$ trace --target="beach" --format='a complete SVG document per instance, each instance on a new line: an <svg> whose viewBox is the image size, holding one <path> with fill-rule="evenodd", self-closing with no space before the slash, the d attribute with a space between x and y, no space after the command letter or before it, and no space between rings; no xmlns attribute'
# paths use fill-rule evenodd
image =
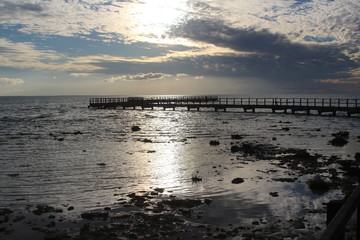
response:
<svg viewBox="0 0 360 240"><path fill-rule="evenodd" d="M210 110L192 111L181 109L176 111L157 109L151 110L87 109L88 97L82 96L52 97L2 97L0 116L0 145L2 168L0 172L0 239L202 239L318 239L326 226L326 202L342 199L358 184L356 172L359 166L360 122L358 117L275 113L267 112L246 113L238 111L216 112ZM350 222L350 238L353 226Z"/></svg>

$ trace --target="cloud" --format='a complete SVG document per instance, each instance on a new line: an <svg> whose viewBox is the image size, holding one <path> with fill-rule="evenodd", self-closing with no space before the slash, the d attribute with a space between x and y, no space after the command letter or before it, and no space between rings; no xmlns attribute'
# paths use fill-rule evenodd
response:
<svg viewBox="0 0 360 240"><path fill-rule="evenodd" d="M315 79L327 79L332 75L343 75L340 77L347 77L354 74L350 71L358 67L358 63L345 54L343 46L335 45L325 45L321 46L317 45L302 44L290 41L285 35L277 33L272 33L265 29L247 28L234 28L227 25L222 21L219 20L191 19L175 27L171 30L171 35L175 37L181 37L206 44L210 44L237 52L245 52L252 53L247 55L243 54L232 55L215 56L211 58L204 58L200 57L196 60L201 63L203 69L209 72L236 77L245 76L259 77L270 80L274 83L284 83L289 84L297 82L309 84Z"/></svg>
<svg viewBox="0 0 360 240"><path fill-rule="evenodd" d="M104 82L111 83L117 81L141 81L158 80L169 77L173 76L174 75L163 73L155 73L149 72L151 73L141 73L133 75L122 75L118 77L113 77L103 80Z"/></svg>
<svg viewBox="0 0 360 240"><path fill-rule="evenodd" d="M47 50L37 49L34 43L26 42L14 42L9 40L5 38L0 38L0 67L7 67L19 69L32 69L46 71L54 70L55 71L61 71L68 72L73 71L78 72L91 72L102 68L91 63L96 62L93 58L93 62L89 61L83 61L83 58L77 57L72 58L65 55L52 50Z"/></svg>
<svg viewBox="0 0 360 240"><path fill-rule="evenodd" d="M86 77L92 75L89 73L70 73L71 76L78 77Z"/></svg>
<svg viewBox="0 0 360 240"><path fill-rule="evenodd" d="M183 77L189 77L189 74L183 73L180 73L176 74L176 77L180 78Z"/></svg>
<svg viewBox="0 0 360 240"><path fill-rule="evenodd" d="M4 78L0 78L0 86L13 86L22 84L25 82L22 79L18 78L6 78L2 77Z"/></svg>
<svg viewBox="0 0 360 240"><path fill-rule="evenodd" d="M25 12L38 13L42 12L44 10L42 6L40 4L36 3L19 3L8 1L5 0L5 1L0 2L1 12L4 16L6 14L11 15L23 13L24 14Z"/></svg>

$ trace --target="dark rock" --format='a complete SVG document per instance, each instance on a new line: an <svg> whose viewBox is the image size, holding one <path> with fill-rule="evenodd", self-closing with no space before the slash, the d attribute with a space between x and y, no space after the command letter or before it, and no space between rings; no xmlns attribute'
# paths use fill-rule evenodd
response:
<svg viewBox="0 0 360 240"><path fill-rule="evenodd" d="M192 179L193 182L197 182L202 181L202 178L197 176L193 176Z"/></svg>
<svg viewBox="0 0 360 240"><path fill-rule="evenodd" d="M278 197L278 195L279 197L278 192L270 192L269 194L274 197Z"/></svg>
<svg viewBox="0 0 360 240"><path fill-rule="evenodd" d="M48 225L47 223L47 227L54 227L56 225L55 222L51 221L53 222L50 222Z"/></svg>
<svg viewBox="0 0 360 240"><path fill-rule="evenodd" d="M7 208L0 208L0 216L8 215L9 214L13 213L13 211L11 209Z"/></svg>
<svg viewBox="0 0 360 240"><path fill-rule="evenodd" d="M322 179L318 174L317 176L307 182L308 185L311 191L316 194L321 195L328 191L330 187L330 184L326 181Z"/></svg>
<svg viewBox="0 0 360 240"><path fill-rule="evenodd" d="M154 191L161 193L163 193L165 189L163 188L155 188Z"/></svg>
<svg viewBox="0 0 360 240"><path fill-rule="evenodd" d="M67 210L70 211L74 210L74 208L75 207L71 206L70 207L69 206Z"/></svg>
<svg viewBox="0 0 360 240"><path fill-rule="evenodd" d="M211 140L209 144L213 146L219 145L221 143L219 141L215 140Z"/></svg>
<svg viewBox="0 0 360 240"><path fill-rule="evenodd" d="M21 175L17 173L14 174L8 174L9 177L19 177Z"/></svg>
<svg viewBox="0 0 360 240"><path fill-rule="evenodd" d="M81 214L81 217L85 219L104 219L108 218L109 214L109 212L86 212Z"/></svg>
<svg viewBox="0 0 360 240"><path fill-rule="evenodd" d="M294 229L305 229L305 225L302 219L298 219L294 221L293 220L292 225Z"/></svg>
<svg viewBox="0 0 360 240"><path fill-rule="evenodd" d="M208 205L212 203L212 200L207 198L205 200L204 198L204 203Z"/></svg>
<svg viewBox="0 0 360 240"><path fill-rule="evenodd" d="M286 131L290 131L290 128L288 127L283 127L282 130Z"/></svg>
<svg viewBox="0 0 360 240"><path fill-rule="evenodd" d="M235 184L239 184L244 182L244 179L240 178L236 178L232 180L231 183Z"/></svg>
<svg viewBox="0 0 360 240"><path fill-rule="evenodd" d="M84 134L80 131L76 131L72 134L77 135Z"/></svg>
<svg viewBox="0 0 360 240"><path fill-rule="evenodd" d="M38 209L31 211L35 214L38 215L43 215L41 214L45 213L53 212L60 213L64 211L62 209L58 209L50 206L44 205L40 205L40 204L35 207Z"/></svg>
<svg viewBox="0 0 360 240"><path fill-rule="evenodd" d="M235 135L231 135L231 139L243 139L243 136L236 134Z"/></svg>
<svg viewBox="0 0 360 240"><path fill-rule="evenodd" d="M98 166L106 166L106 163L97 163Z"/></svg>
<svg viewBox="0 0 360 240"><path fill-rule="evenodd" d="M23 216L16 216L13 220L13 222L18 222L23 220L27 217Z"/></svg>
<svg viewBox="0 0 360 240"><path fill-rule="evenodd" d="M131 130L134 131L139 131L142 129L138 126L132 126Z"/></svg>
<svg viewBox="0 0 360 240"><path fill-rule="evenodd" d="M360 161L360 152L357 152L355 155L355 161L359 163Z"/></svg>
<svg viewBox="0 0 360 240"><path fill-rule="evenodd" d="M339 132L332 134L332 136L337 137L339 137L347 139L349 138L349 132L347 131L339 131Z"/></svg>
<svg viewBox="0 0 360 240"><path fill-rule="evenodd" d="M163 204L168 205L173 208L183 208L181 207L187 208L191 208L196 207L202 204L202 201L197 199L173 199L169 200L166 200L162 201Z"/></svg>
<svg viewBox="0 0 360 240"><path fill-rule="evenodd" d="M231 152L233 153L238 152L242 149L238 146L234 146L236 145L232 146L231 147Z"/></svg>
<svg viewBox="0 0 360 240"><path fill-rule="evenodd" d="M146 138L142 140L142 142L147 143L152 143L153 141L149 139Z"/></svg>
<svg viewBox="0 0 360 240"><path fill-rule="evenodd" d="M64 138L57 138L58 141L64 141Z"/></svg>
<svg viewBox="0 0 360 240"><path fill-rule="evenodd" d="M274 178L271 180L282 182L293 182L297 180L297 178Z"/></svg>
<svg viewBox="0 0 360 240"><path fill-rule="evenodd" d="M347 144L349 142L346 139L340 136L336 136L335 138L329 141L330 144L334 146L338 146L341 147Z"/></svg>

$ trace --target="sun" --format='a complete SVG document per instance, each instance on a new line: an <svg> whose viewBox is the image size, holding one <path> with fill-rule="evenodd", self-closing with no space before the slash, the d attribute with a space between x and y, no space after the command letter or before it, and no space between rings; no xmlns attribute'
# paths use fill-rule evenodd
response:
<svg viewBox="0 0 360 240"><path fill-rule="evenodd" d="M175 25L183 18L186 13L187 6L186 1L182 0L171 1L167 0L143 0L137 4L133 4L130 10L130 15L133 19L129 19L132 23L133 28L132 31L138 36L144 40L153 42L158 43L163 43L164 39L164 36L171 26Z"/></svg>

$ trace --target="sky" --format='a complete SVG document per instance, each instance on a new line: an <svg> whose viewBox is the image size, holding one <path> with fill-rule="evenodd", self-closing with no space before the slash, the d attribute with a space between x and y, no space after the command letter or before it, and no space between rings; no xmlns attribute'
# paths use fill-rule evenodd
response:
<svg viewBox="0 0 360 240"><path fill-rule="evenodd" d="M130 0L0 0L0 96L17 95L157 95L270 94L348 94L360 97L360 0Z"/></svg>

